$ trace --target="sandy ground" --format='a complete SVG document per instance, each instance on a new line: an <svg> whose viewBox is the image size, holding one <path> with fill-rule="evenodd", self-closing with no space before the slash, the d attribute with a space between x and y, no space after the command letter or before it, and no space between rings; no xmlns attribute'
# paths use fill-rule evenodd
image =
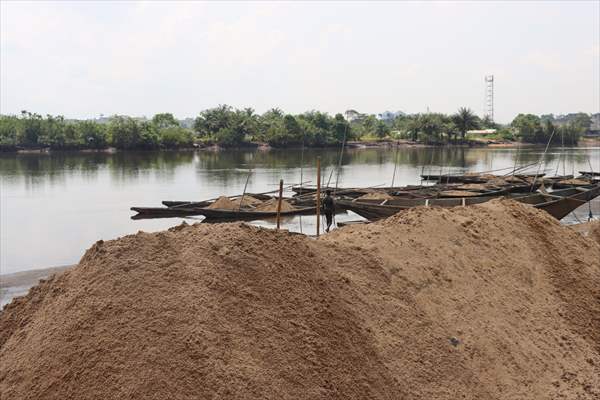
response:
<svg viewBox="0 0 600 400"><path fill-rule="evenodd" d="M450 209L416 208L376 223L339 229L318 239L239 224L183 225L158 233L141 233L106 242L100 241L89 249L78 265L33 287L27 296L16 299L0 312L0 397L14 399L166 399L228 398L233 399L600 399L600 245L539 211L513 201L495 200L482 205Z"/></svg>

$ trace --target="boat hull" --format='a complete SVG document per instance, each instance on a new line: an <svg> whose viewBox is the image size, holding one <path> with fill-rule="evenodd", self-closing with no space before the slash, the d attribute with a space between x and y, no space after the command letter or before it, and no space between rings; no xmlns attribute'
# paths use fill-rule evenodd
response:
<svg viewBox="0 0 600 400"><path fill-rule="evenodd" d="M600 183L586 188L572 188L555 191L551 193L515 194L508 196L488 196L461 198L419 199L400 199L392 200L383 205L376 202L339 200L338 204L342 207L370 220L375 220L385 218L403 210L419 206L435 206L449 208L449 207L464 206L484 203L494 198L505 197L530 205L547 212L555 218L560 220L580 206L600 195Z"/></svg>

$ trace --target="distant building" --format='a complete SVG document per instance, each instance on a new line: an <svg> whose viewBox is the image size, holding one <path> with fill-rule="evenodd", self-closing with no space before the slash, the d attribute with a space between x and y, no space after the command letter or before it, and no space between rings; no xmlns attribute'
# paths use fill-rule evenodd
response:
<svg viewBox="0 0 600 400"><path fill-rule="evenodd" d="M600 131L600 113L596 113L591 115L591 123L590 130Z"/></svg>
<svg viewBox="0 0 600 400"><path fill-rule="evenodd" d="M389 111L385 111L382 113L377 115L377 119L384 121L393 121L396 117L406 115L404 112L400 111L393 112Z"/></svg>
<svg viewBox="0 0 600 400"><path fill-rule="evenodd" d="M189 118L189 117L184 119L178 120L178 121L182 127L190 129L193 128L195 120L194 118Z"/></svg>
<svg viewBox="0 0 600 400"><path fill-rule="evenodd" d="M590 115L591 123L590 127L588 131L588 134L594 136L600 136L600 113Z"/></svg>

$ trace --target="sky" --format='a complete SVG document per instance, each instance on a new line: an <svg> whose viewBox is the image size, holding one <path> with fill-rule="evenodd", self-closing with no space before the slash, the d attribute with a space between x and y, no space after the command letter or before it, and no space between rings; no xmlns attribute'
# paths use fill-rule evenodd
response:
<svg viewBox="0 0 600 400"><path fill-rule="evenodd" d="M600 112L600 1L468 2L190 2L94 2L90 1L30 2L0 1L0 114L11 114L26 110L43 114L60 114L70 118L89 118L117 114L148 116L161 112L171 112L180 118L196 116L200 111L222 104L252 108L261 113L276 106L292 114L314 109L334 113L352 109L368 113L401 110L408 113L431 112L452 113L464 105L483 115L484 75L495 75L495 120L508 123L519 113L535 113Z"/></svg>

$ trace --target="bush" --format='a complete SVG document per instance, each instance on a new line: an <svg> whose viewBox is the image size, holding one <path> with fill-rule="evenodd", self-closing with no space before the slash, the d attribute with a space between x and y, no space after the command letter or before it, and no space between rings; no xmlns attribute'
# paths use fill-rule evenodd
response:
<svg viewBox="0 0 600 400"><path fill-rule="evenodd" d="M184 128L171 126L167 128L161 129L159 132L161 145L167 148L188 147L193 144L193 134L188 130Z"/></svg>

